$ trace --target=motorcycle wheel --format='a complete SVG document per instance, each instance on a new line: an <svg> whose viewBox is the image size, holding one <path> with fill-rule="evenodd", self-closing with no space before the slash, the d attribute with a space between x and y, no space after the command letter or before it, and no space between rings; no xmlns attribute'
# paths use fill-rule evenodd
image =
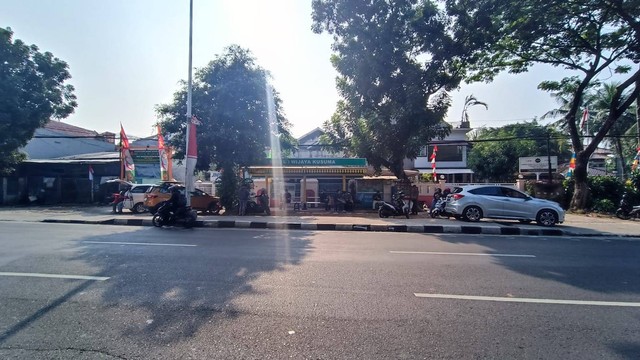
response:
<svg viewBox="0 0 640 360"><path fill-rule="evenodd" d="M190 228L194 227L196 223L197 217L196 213L193 211L190 212L190 213L186 215L186 217L184 221L184 227L186 228Z"/></svg>
<svg viewBox="0 0 640 360"><path fill-rule="evenodd" d="M618 209L615 214L616 216L617 217L621 219L626 220L630 219L630 215L623 210L622 209Z"/></svg>
<svg viewBox="0 0 640 360"><path fill-rule="evenodd" d="M386 213L382 207L380 207L378 213L380 218L387 218L389 217Z"/></svg>
<svg viewBox="0 0 640 360"><path fill-rule="evenodd" d="M153 225L156 227L162 227L164 224L164 220L160 214L157 213L153 216L152 221Z"/></svg>
<svg viewBox="0 0 640 360"><path fill-rule="evenodd" d="M437 210L434 210L430 212L430 216L431 218L435 218L439 215L438 214Z"/></svg>

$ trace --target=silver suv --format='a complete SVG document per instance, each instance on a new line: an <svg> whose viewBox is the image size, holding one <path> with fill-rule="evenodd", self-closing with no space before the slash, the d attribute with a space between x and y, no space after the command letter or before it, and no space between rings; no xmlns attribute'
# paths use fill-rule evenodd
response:
<svg viewBox="0 0 640 360"><path fill-rule="evenodd" d="M558 203L542 199L534 198L511 187L496 185L470 185L455 188L453 192L448 196L445 211L458 219L474 222L478 221L482 218L513 219L524 223L528 223L535 220L541 226L553 226L564 221L565 213Z"/></svg>

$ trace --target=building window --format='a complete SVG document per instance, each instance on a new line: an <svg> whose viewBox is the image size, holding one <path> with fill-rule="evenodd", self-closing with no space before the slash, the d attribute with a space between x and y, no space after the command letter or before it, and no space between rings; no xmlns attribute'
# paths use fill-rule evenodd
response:
<svg viewBox="0 0 640 360"><path fill-rule="evenodd" d="M438 145L438 150L436 156L436 162L441 161L463 161L463 157L464 145ZM427 156L431 156L433 150L433 146L429 144Z"/></svg>

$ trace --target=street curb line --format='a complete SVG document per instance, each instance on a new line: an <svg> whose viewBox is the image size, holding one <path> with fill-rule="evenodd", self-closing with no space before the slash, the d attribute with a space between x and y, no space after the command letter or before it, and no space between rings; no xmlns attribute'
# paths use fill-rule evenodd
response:
<svg viewBox="0 0 640 360"><path fill-rule="evenodd" d="M223 220L196 221L196 227L215 228L224 228L294 230L325 231L403 232L433 234L458 234L491 235L507 235L548 236L599 237L603 236L625 238L639 238L640 235L603 233L581 233L559 229L534 229L511 227L504 227L469 225L398 225L376 224L345 224L282 222L248 221ZM44 223L83 224L102 225L152 226L152 219L119 219L97 220L57 219L45 219L40 221Z"/></svg>

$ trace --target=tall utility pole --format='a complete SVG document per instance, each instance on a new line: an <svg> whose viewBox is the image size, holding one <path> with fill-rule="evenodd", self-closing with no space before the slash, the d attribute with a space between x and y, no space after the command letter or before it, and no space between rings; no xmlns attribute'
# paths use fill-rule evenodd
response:
<svg viewBox="0 0 640 360"><path fill-rule="evenodd" d="M186 156L189 148L189 142L191 126L190 126L192 119L192 53L193 11L193 0L190 0L189 27L189 44L188 67L188 82L187 105L187 111L186 118L187 116L186 128L187 126L186 141L185 154ZM193 182L193 168L190 172L190 167L186 165L185 178L185 185L187 205L190 206L190 201Z"/></svg>
<svg viewBox="0 0 640 360"><path fill-rule="evenodd" d="M548 168L548 179L549 185L552 185L552 171L550 145L550 139L551 135L550 131L547 131L547 148Z"/></svg>

